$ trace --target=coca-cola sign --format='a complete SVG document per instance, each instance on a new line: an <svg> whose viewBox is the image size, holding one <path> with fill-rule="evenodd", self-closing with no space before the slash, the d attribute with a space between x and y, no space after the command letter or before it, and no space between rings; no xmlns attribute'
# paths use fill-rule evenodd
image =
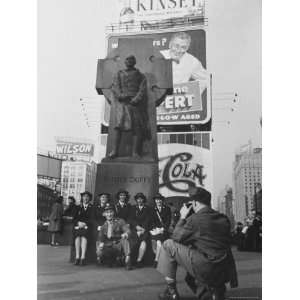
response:
<svg viewBox="0 0 300 300"><path fill-rule="evenodd" d="M159 156L159 187L160 191L164 196L169 197L178 195L182 196L187 195L189 187L201 186L210 191L212 190L212 159L210 150L196 146L181 144L164 144L158 146Z"/></svg>

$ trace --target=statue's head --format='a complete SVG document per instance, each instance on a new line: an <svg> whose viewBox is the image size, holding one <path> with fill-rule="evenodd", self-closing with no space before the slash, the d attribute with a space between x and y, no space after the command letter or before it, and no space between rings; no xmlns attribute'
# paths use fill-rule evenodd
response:
<svg viewBox="0 0 300 300"><path fill-rule="evenodd" d="M134 55L129 55L125 60L125 64L127 68L131 68L135 66L136 62L136 59Z"/></svg>

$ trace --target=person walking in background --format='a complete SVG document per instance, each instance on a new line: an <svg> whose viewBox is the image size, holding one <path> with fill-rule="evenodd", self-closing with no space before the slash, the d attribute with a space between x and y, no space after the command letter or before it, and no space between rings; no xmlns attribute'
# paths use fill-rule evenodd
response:
<svg viewBox="0 0 300 300"><path fill-rule="evenodd" d="M79 208L74 218L74 229L75 251L75 265L80 265L84 266L86 263L86 257L88 246L90 249L89 253L90 255L89 259L93 261L93 256L95 256L95 248L94 237L95 215L94 208L90 202L92 198L92 194L86 190L85 192L81 193L81 203Z"/></svg>
<svg viewBox="0 0 300 300"><path fill-rule="evenodd" d="M50 216L49 217L49 221L48 230L51 234L51 240L50 245L52 246L56 246L60 245L56 242L56 236L57 234L62 232L63 226L63 218L62 220L63 214L63 197L59 196L56 200L52 207Z"/></svg>
<svg viewBox="0 0 300 300"><path fill-rule="evenodd" d="M157 193L153 198L155 205L153 209L153 215L152 230L150 230L152 244L153 252L155 253L154 266L156 268L161 246L164 241L168 238L169 234L169 229L171 222L171 209L163 203L165 199L161 194Z"/></svg>

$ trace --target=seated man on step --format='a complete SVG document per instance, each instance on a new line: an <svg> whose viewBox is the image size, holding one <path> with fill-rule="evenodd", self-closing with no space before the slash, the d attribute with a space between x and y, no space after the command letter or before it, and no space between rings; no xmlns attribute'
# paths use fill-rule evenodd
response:
<svg viewBox="0 0 300 300"><path fill-rule="evenodd" d="M129 226L124 220L114 217L115 211L114 206L108 203L104 211L104 215L106 220L99 232L97 244L97 260L99 265L107 260L111 266L113 262L122 261L123 256L125 259L125 266L126 270L130 270L131 268L130 254L131 252L130 244L128 239L130 235L130 231Z"/></svg>

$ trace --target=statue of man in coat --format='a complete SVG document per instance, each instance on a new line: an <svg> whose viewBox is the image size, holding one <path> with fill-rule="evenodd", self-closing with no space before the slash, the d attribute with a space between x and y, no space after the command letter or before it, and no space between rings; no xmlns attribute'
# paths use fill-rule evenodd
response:
<svg viewBox="0 0 300 300"><path fill-rule="evenodd" d="M125 64L126 68L117 72L114 77L112 87L112 93L115 98L115 107L116 123L114 128L115 132L115 139L113 143L112 151L107 155L112 159L119 156L119 149L122 133L125 131L131 131L133 139L132 152L132 158L138 158L142 156L143 142L150 138L150 133L147 108L147 83L146 76L135 67L136 63L136 57L130 54L125 60Z"/></svg>

